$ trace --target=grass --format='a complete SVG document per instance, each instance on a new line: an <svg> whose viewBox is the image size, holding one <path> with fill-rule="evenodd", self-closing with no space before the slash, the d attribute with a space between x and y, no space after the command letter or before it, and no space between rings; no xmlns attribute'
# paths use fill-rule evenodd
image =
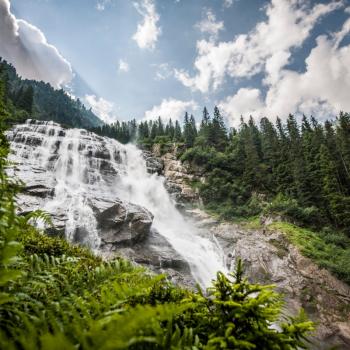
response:
<svg viewBox="0 0 350 350"><path fill-rule="evenodd" d="M255 230L264 228L260 221L260 216L254 216L250 218L244 218L235 220L234 222L235 222L242 225L244 228L249 229L253 229Z"/></svg>
<svg viewBox="0 0 350 350"><path fill-rule="evenodd" d="M348 284L350 284L350 239L343 234L338 232L321 231L317 233L308 229L302 228L286 222L276 222L269 225L268 228L272 230L277 230L285 233L289 241L299 248L300 252L305 256L310 258L319 266L328 270L337 277Z"/></svg>

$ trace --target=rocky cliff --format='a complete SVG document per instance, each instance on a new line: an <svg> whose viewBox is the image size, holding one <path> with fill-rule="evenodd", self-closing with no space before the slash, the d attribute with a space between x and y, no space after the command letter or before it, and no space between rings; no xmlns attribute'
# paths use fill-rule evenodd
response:
<svg viewBox="0 0 350 350"><path fill-rule="evenodd" d="M232 271L238 257L243 260L246 274L252 282L276 285L277 290L283 294L286 302L285 309L286 314L295 315L301 307L305 310L309 318L317 323L317 329L311 341L310 348L315 349L328 349L334 345L338 349L350 349L350 287L337 279L324 269L320 268L309 259L303 256L296 247L290 243L284 233L270 229L266 226L260 229L250 229L239 224L218 221L214 218L200 209L187 207L187 215L195 219L197 227L205 232L209 232L217 238L227 257L226 263L228 269ZM176 149L162 155L156 146L152 153L164 170L157 170L164 175L170 189L174 186L176 198L183 203L200 204L200 196L187 184L195 178L203 180L201 172L194 171L176 159Z"/></svg>

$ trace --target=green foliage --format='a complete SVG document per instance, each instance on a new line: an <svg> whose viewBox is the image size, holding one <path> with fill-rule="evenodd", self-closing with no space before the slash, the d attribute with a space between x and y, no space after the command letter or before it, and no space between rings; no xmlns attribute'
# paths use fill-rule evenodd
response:
<svg viewBox="0 0 350 350"><path fill-rule="evenodd" d="M14 67L10 64L0 58L0 79L6 86L6 103L9 114L7 120L9 122L20 122L29 118L33 119L50 120L60 123L69 127L82 127L87 128L96 127L104 124L90 109L86 109L79 99L73 100L63 89L55 90L50 84L33 80L24 80L19 77Z"/></svg>
<svg viewBox="0 0 350 350"><path fill-rule="evenodd" d="M239 130L232 129L227 136L219 110L215 108L214 117L210 118L209 114L205 107L201 125L192 147L188 144L180 159L189 162L196 170L200 169L206 180L198 189L207 209L214 210L225 218L232 219L241 216L247 217L258 214L267 213L278 214L300 224L319 229L325 225L333 226L337 230L343 230L349 234L350 220L350 149L349 143L350 115L342 112L334 123L328 121L322 126L313 118L304 117L300 128L294 117L290 115L284 125L278 118L275 126L266 118L262 118L259 128L251 117L247 124L242 118Z"/></svg>
<svg viewBox="0 0 350 350"><path fill-rule="evenodd" d="M283 222L277 222L269 225L269 228L279 230L285 233L290 241L297 246L304 255L312 259L321 267L327 269L340 279L350 284L350 239L341 233L327 229L317 233L307 229L301 228L292 224Z"/></svg>
<svg viewBox="0 0 350 350"><path fill-rule="evenodd" d="M315 206L304 208L300 206L296 199L293 199L283 195L284 194L279 193L273 200L273 201L266 206L264 210L264 214L278 214L287 219L295 220L298 222L302 222L306 223L311 226L319 226L319 224L324 222L323 218L320 216L320 212Z"/></svg>

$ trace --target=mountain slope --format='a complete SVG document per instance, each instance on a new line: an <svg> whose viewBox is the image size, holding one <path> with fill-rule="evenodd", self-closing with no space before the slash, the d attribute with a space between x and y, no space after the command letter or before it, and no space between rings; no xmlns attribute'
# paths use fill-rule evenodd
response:
<svg viewBox="0 0 350 350"><path fill-rule="evenodd" d="M4 60L0 59L0 77L5 83L7 92L6 97L8 101L12 106L11 114L13 119L18 120L22 120L28 118L44 120L52 120L61 124L71 127L91 128L103 125L103 123L92 111L84 106L79 99L75 100L70 97L63 89L58 90L54 89L51 85L42 81L29 80L19 77L14 67ZM20 114L17 110L21 110Z"/></svg>

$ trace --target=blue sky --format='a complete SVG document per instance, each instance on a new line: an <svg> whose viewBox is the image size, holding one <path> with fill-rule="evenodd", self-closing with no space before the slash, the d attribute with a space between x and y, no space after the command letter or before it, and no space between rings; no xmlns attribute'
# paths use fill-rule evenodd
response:
<svg viewBox="0 0 350 350"><path fill-rule="evenodd" d="M186 109L199 117L204 104L212 109L215 104L219 105L229 124L236 125L241 115L259 118L264 115L285 117L289 112L313 114L320 119L331 117L340 110L350 110L350 40L350 5L349 1L251 0L13 0L9 9L9 0L0 0L0 15L9 17L14 24L8 32L2 31L8 40L14 32L25 47L26 51L15 50L0 37L0 55L13 62L23 76L49 81L54 85L64 87L73 95L80 98L105 120L164 117L181 118ZM23 56L29 53L42 63L31 69Z"/></svg>

